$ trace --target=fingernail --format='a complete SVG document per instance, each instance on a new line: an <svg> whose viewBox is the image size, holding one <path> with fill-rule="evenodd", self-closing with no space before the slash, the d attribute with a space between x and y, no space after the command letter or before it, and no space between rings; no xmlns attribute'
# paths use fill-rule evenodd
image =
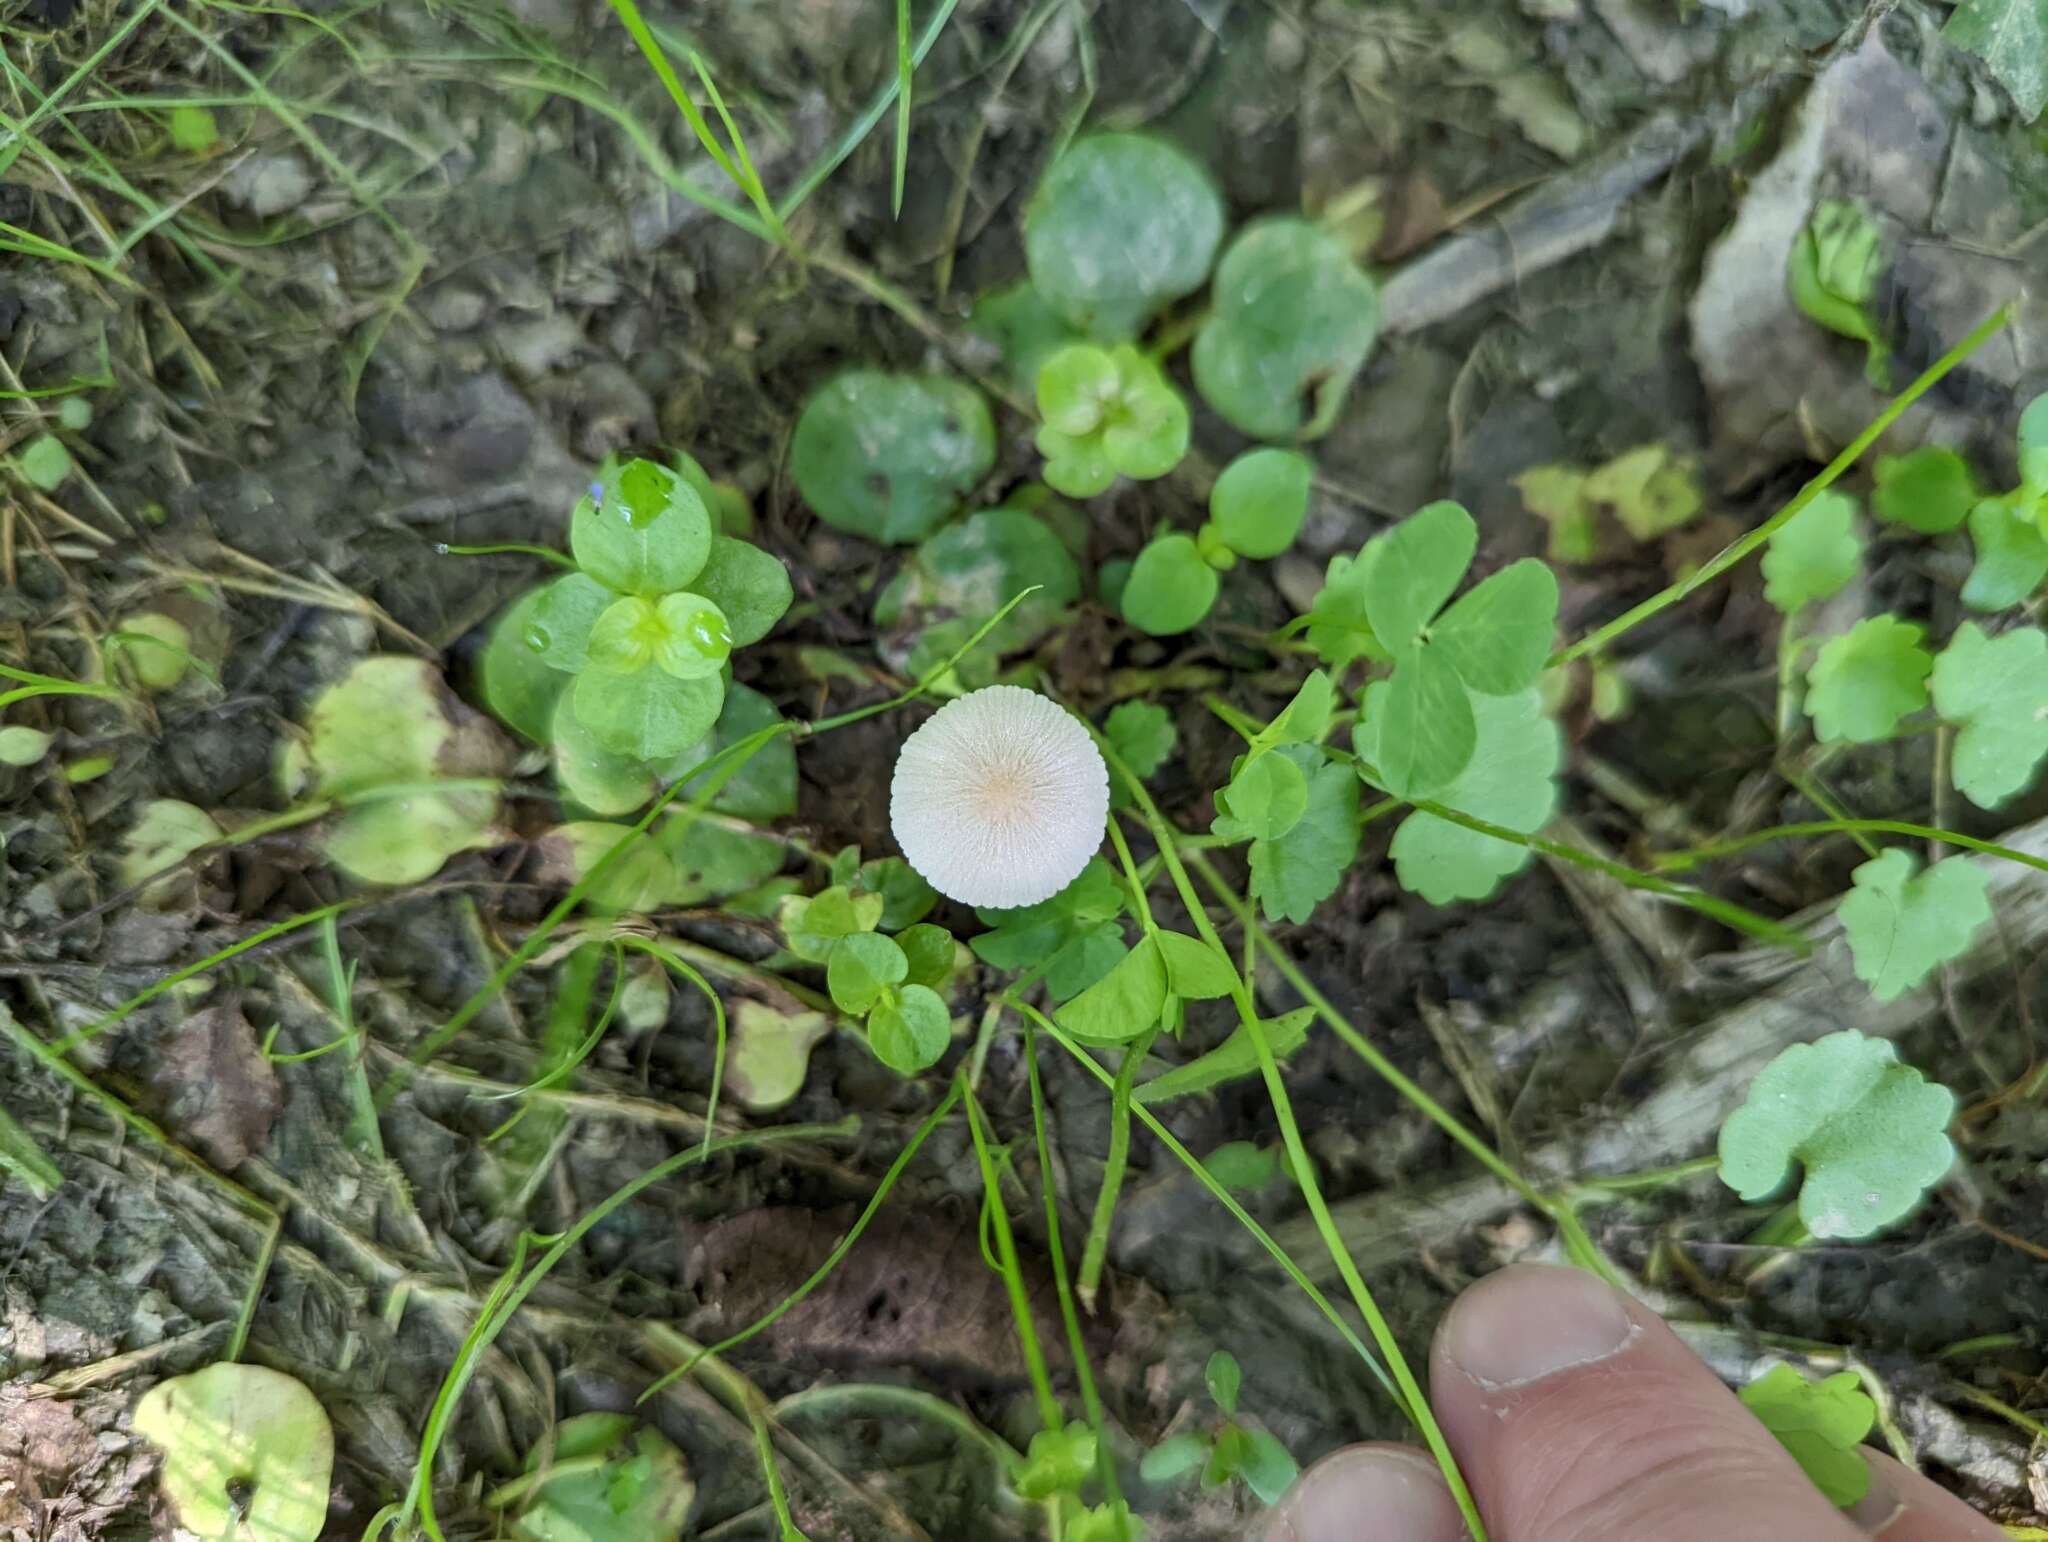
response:
<svg viewBox="0 0 2048 1542"><path fill-rule="evenodd" d="M1866 1458L1866 1464L1871 1470L1871 1484L1863 1498L1844 1512L1848 1518L1867 1533L1873 1535L1881 1535L1905 1516L1908 1507L1894 1492L1883 1470Z"/></svg>
<svg viewBox="0 0 2048 1542"><path fill-rule="evenodd" d="M1297 1483L1264 1534L1264 1542L1357 1542L1362 1537L1398 1538L1403 1542L1459 1542L1467 1536L1461 1517L1436 1465L1423 1454L1389 1447L1360 1447L1341 1450L1313 1465Z"/></svg>
<svg viewBox="0 0 2048 1542"><path fill-rule="evenodd" d="M1637 1332L1617 1293L1592 1274L1573 1268L1525 1265L1489 1277L1467 1290L1455 1305L1444 1328L1444 1350L1452 1361L1483 1389L1514 1389L1570 1368L1600 1362L1621 1351Z"/></svg>

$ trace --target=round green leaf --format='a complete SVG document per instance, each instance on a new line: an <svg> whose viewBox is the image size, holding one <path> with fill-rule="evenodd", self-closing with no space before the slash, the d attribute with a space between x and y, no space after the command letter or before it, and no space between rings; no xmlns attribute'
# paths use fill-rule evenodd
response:
<svg viewBox="0 0 2048 1542"><path fill-rule="evenodd" d="M535 592L533 606L519 633L520 640L546 667L574 675L586 667L588 641L599 617L618 599L618 595L585 573L577 572L558 579Z"/></svg>
<svg viewBox="0 0 2048 1542"><path fill-rule="evenodd" d="M1116 363L1106 350L1086 344L1072 344L1049 356L1041 367L1034 387L1040 414L1046 425L1066 435L1077 436L1092 434L1102 426L1107 411L1119 394L1122 379Z"/></svg>
<svg viewBox="0 0 2048 1542"><path fill-rule="evenodd" d="M1134 336L1158 310L1199 288L1208 275L1224 226L1222 199L1205 171L1184 153L1161 139L1135 134L1097 134L1073 144L1045 175L1025 215L1025 252L1035 290L1076 325L1095 337L1114 340Z"/></svg>
<svg viewBox="0 0 2048 1542"><path fill-rule="evenodd" d="M758 822L786 817L797 812L798 777L794 744L787 733L766 740L723 784L709 805L718 811ZM785 721L770 701L759 692L741 683L728 684L714 734L677 759L677 771L685 770L759 732ZM692 782L684 793L693 797L713 772Z"/></svg>
<svg viewBox="0 0 2048 1542"><path fill-rule="evenodd" d="M2023 486L2031 491L2048 493L2048 391L2031 399L2020 415L2017 432L2019 467Z"/></svg>
<svg viewBox="0 0 2048 1542"><path fill-rule="evenodd" d="M206 106L187 103L174 107L169 116L168 125L171 142L177 149L190 153L199 153L211 149L220 139L214 114Z"/></svg>
<svg viewBox="0 0 2048 1542"><path fill-rule="evenodd" d="M599 616L587 639L587 668L609 674L631 674L645 669L653 662L657 646L663 640L664 630L655 602L633 595L614 600Z"/></svg>
<svg viewBox="0 0 2048 1542"><path fill-rule="evenodd" d="M44 757L53 741L53 735L22 725L0 726L0 765L18 767L34 765Z"/></svg>
<svg viewBox="0 0 2048 1542"><path fill-rule="evenodd" d="M1314 464L1299 452L1265 446L1240 455L1224 468L1210 494L1209 509L1225 542L1242 556L1257 559L1274 558L1291 547L1307 514Z"/></svg>
<svg viewBox="0 0 2048 1542"><path fill-rule="evenodd" d="M1471 692L1497 696L1512 695L1536 683L1548 660L1556 628L1559 593L1555 576L1547 565L1535 558L1523 558L1488 577L1448 607L1429 628L1429 648L1441 655Z"/></svg>
<svg viewBox="0 0 2048 1542"><path fill-rule="evenodd" d="M1858 867L1852 875L1853 888L1837 909L1847 937L1858 977L1870 985L1874 998L1887 1002L1925 981L1940 964L1963 956L1977 930L1992 918L1984 873L1967 858L1956 857L1940 862L1916 878L1916 860L1897 847Z"/></svg>
<svg viewBox="0 0 2048 1542"><path fill-rule="evenodd" d="M696 1492L683 1454L663 1434L625 1414L598 1412L576 1416L556 1426L551 1440L535 1447L526 1460L528 1473L548 1473L528 1492L511 1531L526 1542L679 1542Z"/></svg>
<svg viewBox="0 0 2048 1542"><path fill-rule="evenodd" d="M951 933L941 926L917 923L902 931L895 939L909 963L908 981L941 992L954 971L956 960L956 945Z"/></svg>
<svg viewBox="0 0 2048 1542"><path fill-rule="evenodd" d="M949 378L855 369L828 382L810 397L799 419L791 446L791 470L804 499L828 525L884 543L910 543L924 538L957 509L967 494L995 464L994 428L985 401L973 387Z"/></svg>
<svg viewBox="0 0 2048 1542"><path fill-rule="evenodd" d="M1302 770L1289 758L1269 753L1248 757L1225 790L1218 795L1219 812L1226 810L1234 828L1217 832L1235 838L1245 834L1255 839L1277 840L1293 829L1307 810L1308 782Z"/></svg>
<svg viewBox="0 0 2048 1542"><path fill-rule="evenodd" d="M732 647L743 647L761 639L780 621L794 599L788 570L778 557L750 543L720 535L713 540L706 564L691 582L691 591L713 602L726 618Z"/></svg>
<svg viewBox="0 0 2048 1542"><path fill-rule="evenodd" d="M1719 1138L1720 1177L1748 1203L1767 1199L1784 1184L1796 1163L1805 1170L1798 1201L1800 1218L1814 1237L1867 1237L1906 1216L1953 1165L1954 1150L1945 1131L1956 1104L1946 1088L1925 1082L1918 1071L1898 1063L1891 1043L1848 1030L1785 1049L1757 1076L1742 1107L1725 1122Z"/></svg>
<svg viewBox="0 0 2048 1542"><path fill-rule="evenodd" d="M1458 586L1477 549L1477 526L1468 511L1452 500L1434 501L1372 540L1360 555L1360 594L1373 637L1397 657L1401 648L1420 640L1426 627Z"/></svg>
<svg viewBox="0 0 2048 1542"><path fill-rule="evenodd" d="M1902 456L1880 456L1875 467L1875 489L1871 499L1872 512L1882 521L1932 535L1960 527L1982 495L1968 463L1954 449L1928 445Z"/></svg>
<svg viewBox="0 0 2048 1542"><path fill-rule="evenodd" d="M19 452L16 464L22 476L42 492L53 492L67 480L73 468L72 457L61 439L50 433L42 433L27 443Z"/></svg>
<svg viewBox="0 0 2048 1542"><path fill-rule="evenodd" d="M1190 630L1208 614L1218 594L1219 580L1215 571L1202 558L1194 538L1178 531L1156 537L1139 554L1122 591L1122 610L1127 622L1153 636L1171 636Z"/></svg>
<svg viewBox="0 0 2048 1542"><path fill-rule="evenodd" d="M260 1366L223 1363L157 1383L135 1406L132 1428L164 1454L160 1483L180 1526L207 1542L316 1542L326 1523L333 1456L333 1431L316 1397L296 1379Z"/></svg>
<svg viewBox="0 0 2048 1542"><path fill-rule="evenodd" d="M1054 1017L1060 1028L1091 1044L1122 1044L1138 1037L1160 1021L1168 990L1167 971L1157 939L1148 935L1132 948L1113 969L1058 1010Z"/></svg>
<svg viewBox="0 0 2048 1542"><path fill-rule="evenodd" d="M1453 782L1473 760L1477 739L1475 712L1478 698L1468 691L1447 660L1431 647L1411 647L1400 656L1390 681L1369 703L1377 754L1373 762L1379 784L1399 798L1430 797Z"/></svg>
<svg viewBox="0 0 2048 1542"><path fill-rule="evenodd" d="M1977 561L1959 594L1964 604L1974 610L1996 612L2028 600L2048 576L2048 536L2007 497L1983 499L1969 514L1969 527Z"/></svg>
<svg viewBox="0 0 2048 1542"><path fill-rule="evenodd" d="M1377 341L1380 313L1378 291L1336 238L1311 221L1290 217L1271 217L1249 223L1233 241L1216 270L1211 314L1196 337L1190 357L1196 385L1204 399L1233 426L1257 438L1316 437L1332 425L1352 382Z"/></svg>
<svg viewBox="0 0 2048 1542"><path fill-rule="evenodd" d="M1934 662L1922 646L1923 628L1890 615L1867 618L1823 646L1809 673L1806 709L1814 721L1816 738L1821 742L1877 742L1892 736L1902 718L1925 707L1929 698L1926 683Z"/></svg>
<svg viewBox="0 0 2048 1542"><path fill-rule="evenodd" d="M1036 290L1027 279L978 299L965 319L969 330L998 347L1014 385L1027 396L1034 391L1044 361L1069 343L1080 340L1075 327Z"/></svg>
<svg viewBox="0 0 2048 1542"><path fill-rule="evenodd" d="M831 952L827 967L827 983L832 999L841 1010L854 1015L866 1014L889 988L904 982L911 966L903 948L894 940L873 932L856 932L841 938Z"/></svg>
<svg viewBox="0 0 2048 1542"><path fill-rule="evenodd" d="M780 872L789 851L776 839L679 813L664 816L654 827L653 835L669 860L674 878L664 903L686 907L726 899L759 886Z"/></svg>
<svg viewBox="0 0 2048 1542"><path fill-rule="evenodd" d="M400 797L381 797L347 808L325 830L321 846L329 861L363 882L396 886L418 883L433 875L455 852L491 845L500 837L493 824L496 797L483 793L440 794L425 791Z"/></svg>
<svg viewBox="0 0 2048 1542"><path fill-rule="evenodd" d="M722 676L715 674L681 681L658 669L644 669L637 673L622 675L590 670L578 676L568 698L578 718L597 744L616 753L653 761L677 755L714 728L725 697Z"/></svg>
<svg viewBox="0 0 2048 1542"><path fill-rule="evenodd" d="M1149 779L1172 754L1179 738L1172 714L1165 708L1148 701L1126 701L1114 708L1103 723L1103 730L1117 756L1141 779Z"/></svg>
<svg viewBox="0 0 2048 1542"><path fill-rule="evenodd" d="M1865 545L1857 530L1857 511L1854 499L1829 488L1772 535L1761 564L1766 581L1765 598L1788 617L1807 604L1833 596L1856 575Z"/></svg>
<svg viewBox="0 0 2048 1542"><path fill-rule="evenodd" d="M1858 1372L1846 1371L1812 1382L1788 1364L1781 1363L1740 1389L1739 1398L1765 1424L1827 1498L1840 1508L1856 1504L1871 1488L1871 1469L1858 1448L1875 1423L1876 1405L1862 1390Z"/></svg>
<svg viewBox="0 0 2048 1542"><path fill-rule="evenodd" d="M2018 628L1990 639L1975 622L1963 622L1935 663L1930 682L1933 702L1941 718L1958 728L1951 760L1953 784L1981 808L1994 809L2030 785L2048 748L2048 634L2035 627Z"/></svg>
<svg viewBox="0 0 2048 1542"><path fill-rule="evenodd" d="M578 502L571 519L571 549L580 569L617 593L651 597L687 588L709 556L713 530L710 514L697 492L675 471L651 461L635 459L617 466Z"/></svg>
<svg viewBox="0 0 2048 1542"><path fill-rule="evenodd" d="M928 987L911 983L901 988L894 1002L883 1002L872 1011L867 1024L869 1043L879 1059L903 1075L913 1075L938 1062L951 1039L951 1019L943 1000Z"/></svg>
<svg viewBox="0 0 2048 1542"><path fill-rule="evenodd" d="M1030 646L1050 631L1081 594L1080 573L1071 554L1043 519L1014 507L981 510L944 528L923 543L876 603L876 622L882 626L925 625L944 619L978 624L1023 590L1038 588L991 630L985 643L992 653L1011 653Z"/></svg>
<svg viewBox="0 0 2048 1542"><path fill-rule="evenodd" d="M478 688L486 705L499 719L526 738L542 743L549 742L557 704L569 684L567 674L549 666L527 639L547 589L541 587L528 592L503 611L493 626L478 661Z"/></svg>
<svg viewBox="0 0 2048 1542"><path fill-rule="evenodd" d="M723 668L732 650L732 632L725 614L713 601L693 591L663 595L656 608L661 635L653 653L655 665L678 680L690 680L713 674Z"/></svg>
<svg viewBox="0 0 2048 1542"><path fill-rule="evenodd" d="M1046 483L1060 493L1072 498L1091 498L1107 490L1115 482L1117 470L1109 457L1099 434L1072 437L1046 425L1037 431L1034 440L1035 446L1045 459L1043 474Z"/></svg>
<svg viewBox="0 0 2048 1542"><path fill-rule="evenodd" d="M690 749L674 757L653 761L607 749L581 720L566 690L557 704L549 732L555 771L564 796L593 813L608 817L621 816L643 808L672 777L700 759Z"/></svg>

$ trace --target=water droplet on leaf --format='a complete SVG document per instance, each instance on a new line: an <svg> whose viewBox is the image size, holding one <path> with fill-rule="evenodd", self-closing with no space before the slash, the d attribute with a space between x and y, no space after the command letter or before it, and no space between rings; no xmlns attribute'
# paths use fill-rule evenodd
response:
<svg viewBox="0 0 2048 1542"><path fill-rule="evenodd" d="M536 652L545 652L552 643L551 633L543 626L537 623L527 625L522 635L522 639L528 648Z"/></svg>

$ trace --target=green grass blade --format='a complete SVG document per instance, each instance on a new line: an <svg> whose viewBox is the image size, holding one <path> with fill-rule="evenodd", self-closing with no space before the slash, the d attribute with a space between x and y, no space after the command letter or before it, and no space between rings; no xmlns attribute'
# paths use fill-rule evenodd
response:
<svg viewBox="0 0 2048 1542"><path fill-rule="evenodd" d="M0 1106L0 1178L11 1177L25 1184L37 1200L46 1200L62 1185L62 1174L29 1133L12 1117L4 1106Z"/></svg>
<svg viewBox="0 0 2048 1542"><path fill-rule="evenodd" d="M897 0L897 81L898 87L892 205L892 215L900 219L906 183L913 98L913 76L915 66L912 51L910 0Z"/></svg>

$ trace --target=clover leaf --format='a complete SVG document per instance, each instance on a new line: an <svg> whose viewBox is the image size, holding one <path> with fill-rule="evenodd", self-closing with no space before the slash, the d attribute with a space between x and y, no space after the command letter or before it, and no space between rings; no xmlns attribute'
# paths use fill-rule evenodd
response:
<svg viewBox="0 0 2048 1542"><path fill-rule="evenodd" d="M2020 604L2033 595L2048 574L2048 534L2039 527L2022 499L2009 496L1983 499L1970 512L1968 524L1977 559L1959 594L1965 606L1981 611L1996 611Z"/></svg>
<svg viewBox="0 0 2048 1542"><path fill-rule="evenodd" d="M1381 309L1377 289L1335 237L1309 220L1282 216L1253 221L1241 230L1219 263L1212 289L1212 310L1193 343L1191 365L1199 394L1223 417L1242 432L1261 439L1314 438L1332 426L1350 386L1377 341Z"/></svg>
<svg viewBox="0 0 2048 1542"><path fill-rule="evenodd" d="M865 1015L890 987L906 981L911 966L904 949L891 939L874 932L860 932L843 937L831 951L827 971L828 990L839 1009L857 1015Z"/></svg>
<svg viewBox="0 0 2048 1542"><path fill-rule="evenodd" d="M1046 173L1025 214L1024 247L1033 287L1050 305L1091 336L1112 341L1134 337L1160 309L1199 288L1208 275L1224 228L1223 200L1206 172L1183 152L1163 140L1147 135L1113 133L1092 135L1070 146Z"/></svg>
<svg viewBox="0 0 2048 1542"><path fill-rule="evenodd" d="M1926 706L1928 698L1926 681L1933 667L1932 657L1920 646L1924 628L1889 615L1867 618L1823 646L1809 672L1806 710L1813 718L1819 742L1877 742L1892 736L1902 718Z"/></svg>
<svg viewBox="0 0 2048 1542"><path fill-rule="evenodd" d="M330 1421L315 1396L296 1379L261 1366L222 1363L157 1383L135 1406L132 1428L164 1455L160 1483L180 1528L208 1542L316 1542L326 1523L334 1445Z"/></svg>
<svg viewBox="0 0 2048 1542"><path fill-rule="evenodd" d="M880 627L927 626L942 619L978 623L1020 592L1035 588L987 634L987 652L996 656L1030 647L1054 627L1081 595L1080 573L1072 555L1044 519L1019 507L980 510L943 528L923 542L876 601L875 620Z"/></svg>
<svg viewBox="0 0 2048 1542"><path fill-rule="evenodd" d="M1532 689L1511 697L1472 697L1476 733L1474 751L1465 769L1432 800L1446 807L1521 834L1535 835L1555 813L1558 799L1557 775L1563 765L1563 736L1543 713L1541 693ZM1420 810L1405 817L1389 848L1401 886L1436 905L1489 898L1505 879L1527 867L1533 855L1527 846L1482 833ZM1364 717L1355 732L1363 759L1367 748L1378 749L1372 738L1388 686L1379 682L1367 688Z"/></svg>
<svg viewBox="0 0 2048 1542"><path fill-rule="evenodd" d="M867 1031L869 1046L884 1064L904 1075L914 1075L930 1067L942 1057L951 1037L951 1016L943 1000L931 987L908 983L890 999L879 1002L868 1016Z"/></svg>
<svg viewBox="0 0 2048 1542"><path fill-rule="evenodd" d="M1930 684L1936 712L1958 728L1950 764L1954 786L1982 808L1994 809L2031 784L2048 749L2048 634L2037 628L2018 628L1991 639L1975 622L1963 622L1935 663Z"/></svg>
<svg viewBox="0 0 2048 1542"><path fill-rule="evenodd" d="M512 1526L512 1534L529 1542L678 1542L696 1493L683 1453L659 1431L622 1413L592 1412L563 1421L527 1456L526 1471L536 1477Z"/></svg>
<svg viewBox="0 0 2048 1542"><path fill-rule="evenodd" d="M1794 305L1819 325L1839 335L1862 341L1866 346L1866 378L1875 388L1886 389L1889 349L1871 307L1877 282L1886 266L1881 233L1872 218L1854 203L1840 200L1821 201L1797 237L1788 258L1788 288Z"/></svg>
<svg viewBox="0 0 2048 1542"><path fill-rule="evenodd" d="M968 493L995 464L995 431L985 400L973 387L952 378L859 369L835 377L810 395L799 418L790 447L791 472L804 499L827 525L888 545L922 541L959 508Z"/></svg>
<svg viewBox="0 0 2048 1542"><path fill-rule="evenodd" d="M1738 1396L1780 1442L1830 1502L1839 1507L1852 1506L1864 1497L1871 1485L1870 1469L1858 1448L1875 1423L1876 1405L1862 1390L1859 1375L1847 1370L1815 1382L1783 1362L1743 1387Z"/></svg>
<svg viewBox="0 0 2048 1542"><path fill-rule="evenodd" d="M1107 973L1056 1011L1053 1017L1059 1026L1084 1043L1102 1045L1125 1044L1137 1038L1161 1020L1169 990L1167 966L1156 934L1148 934L1127 952Z"/></svg>
<svg viewBox="0 0 2048 1542"><path fill-rule="evenodd" d="M1203 556L1195 540L1183 532L1170 532L1154 538L1140 553L1124 586L1120 604L1126 621L1146 634L1164 637L1186 632L1201 622L1213 606L1221 585L1217 572Z"/></svg>
<svg viewBox="0 0 2048 1542"><path fill-rule="evenodd" d="M1210 494L1209 512L1223 542L1241 556L1256 559L1274 558L1292 547L1308 511L1314 469L1311 461L1299 452L1263 446L1236 457L1221 472Z"/></svg>
<svg viewBox="0 0 2048 1542"><path fill-rule="evenodd" d="M1173 469L1186 454L1191 428L1186 404L1155 362L1126 343L1107 350L1087 344L1072 344L1049 357L1041 368L1035 392L1044 422L1036 436L1037 449L1046 457L1045 482L1069 497L1091 497L1106 490L1120 474L1140 480L1157 479Z"/></svg>
<svg viewBox="0 0 2048 1542"><path fill-rule="evenodd" d="M1917 862L1906 852L1895 847L1853 870L1851 890L1837 910L1850 946L1857 976L1869 985L1876 1000L1889 1001L1925 980L1937 966L1964 955L1975 932L1992 917L1983 872L1965 857L1948 858L1916 877Z"/></svg>
<svg viewBox="0 0 2048 1542"><path fill-rule="evenodd" d="M834 885L808 897L793 896L783 902L780 912L781 927L791 951L810 962L827 963L841 938L874 931L886 908L881 894L855 894L845 885Z"/></svg>
<svg viewBox="0 0 2048 1542"><path fill-rule="evenodd" d="M1831 489L1824 492L1772 534L1761 567L1766 580L1765 598L1783 614L1790 616L1809 603L1826 599L1838 592L1856 575L1863 552L1863 541L1857 531L1856 506L1854 499Z"/></svg>
<svg viewBox="0 0 2048 1542"><path fill-rule="evenodd" d="M1370 541L1358 554L1335 554L1327 565L1324 584L1312 604L1304 637L1314 651L1333 670L1341 671L1361 658L1391 663L1391 655L1379 641L1366 618L1365 591L1378 552Z"/></svg>
<svg viewBox="0 0 2048 1542"><path fill-rule="evenodd" d="M1055 1001L1067 1001L1104 977L1125 956L1126 948L1118 920L1126 905L1126 895L1106 861L1093 856L1076 879L1051 898L1023 908L977 910L980 920L993 929L968 941L973 953L994 968L1015 971L1042 965L1048 993Z"/></svg>
<svg viewBox="0 0 2048 1542"><path fill-rule="evenodd" d="M1252 897L1261 903L1267 920L1308 921L1319 902L1334 894L1357 853L1360 834L1358 779L1348 767L1336 763L1321 749L1305 744L1285 744L1268 751L1268 757L1285 757L1304 773L1309 791L1303 816L1279 839L1254 839L1249 851Z"/></svg>
<svg viewBox="0 0 2048 1542"><path fill-rule="evenodd" d="M702 499L683 477L669 468L642 458L619 463L578 502L571 516L570 548L580 571L618 594L654 597L685 589L705 565L713 537L712 518Z"/></svg>
<svg viewBox="0 0 2048 1542"><path fill-rule="evenodd" d="M1942 533L1959 527L1983 495L1967 462L1958 452L1942 446L1925 446L1902 456L1879 457L1874 470L1876 486L1872 496L1872 510L1879 520L1927 534Z"/></svg>
<svg viewBox="0 0 2048 1542"><path fill-rule="evenodd" d="M1058 1429L1041 1429L1030 1441L1024 1465L1017 1471L1012 1484L1019 1496L1027 1500L1042 1501L1064 1493L1075 1493L1094 1473L1097 1461L1097 1439L1088 1424L1072 1423Z"/></svg>
<svg viewBox="0 0 2048 1542"><path fill-rule="evenodd" d="M1755 1078L1743 1104L1723 1125L1719 1139L1720 1177L1748 1203L1766 1200L1783 1186L1795 1165L1804 1170L1797 1203L1799 1217L1813 1237L1865 1238L1905 1217L1952 1166L1955 1152L1945 1131L1955 1108L1953 1094L1898 1061L1891 1042L1846 1029L1784 1050Z"/></svg>

